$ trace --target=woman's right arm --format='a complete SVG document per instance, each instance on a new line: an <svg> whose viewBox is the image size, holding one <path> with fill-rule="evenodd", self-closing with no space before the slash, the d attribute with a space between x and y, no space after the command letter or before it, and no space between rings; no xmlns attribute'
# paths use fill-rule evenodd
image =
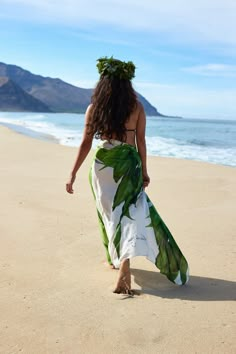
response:
<svg viewBox="0 0 236 354"><path fill-rule="evenodd" d="M144 109L142 104L140 102L139 104L139 112L136 130L136 139L138 151L139 154L142 162L143 188L147 187L150 182L150 179L147 172L147 166L146 141L145 137L146 123L146 117Z"/></svg>
<svg viewBox="0 0 236 354"><path fill-rule="evenodd" d="M91 118L91 109L92 105L89 105L86 111L85 118L85 125L82 140L78 150L78 153L73 167L70 176L68 183L66 185L66 191L71 194L73 193L73 187L72 187L76 177L76 174L78 170L87 156L91 148L93 139L93 134L89 133L89 126Z"/></svg>

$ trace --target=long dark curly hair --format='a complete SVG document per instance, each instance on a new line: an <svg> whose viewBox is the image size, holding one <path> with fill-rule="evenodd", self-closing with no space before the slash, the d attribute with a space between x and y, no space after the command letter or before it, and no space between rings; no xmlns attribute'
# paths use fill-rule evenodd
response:
<svg viewBox="0 0 236 354"><path fill-rule="evenodd" d="M135 110L137 103L137 98L131 82L130 80L122 79L115 77L110 77L106 75L102 75L95 89L91 99L92 107L91 111L90 132L99 140L103 135L110 140L114 133L118 140L123 141L126 137L125 124L131 113Z"/></svg>

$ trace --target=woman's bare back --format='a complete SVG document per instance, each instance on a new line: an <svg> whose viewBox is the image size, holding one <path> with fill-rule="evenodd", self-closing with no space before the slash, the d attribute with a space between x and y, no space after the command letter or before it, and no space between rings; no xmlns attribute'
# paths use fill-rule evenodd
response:
<svg viewBox="0 0 236 354"><path fill-rule="evenodd" d="M126 131L126 136L123 141L124 142L131 145L136 146L136 133L138 120L142 106L140 102L138 102L137 105L136 109L134 110L128 119L125 125ZM117 140L117 137L115 133L113 134L112 135L112 139ZM102 140L106 140L107 139L104 135L102 138Z"/></svg>

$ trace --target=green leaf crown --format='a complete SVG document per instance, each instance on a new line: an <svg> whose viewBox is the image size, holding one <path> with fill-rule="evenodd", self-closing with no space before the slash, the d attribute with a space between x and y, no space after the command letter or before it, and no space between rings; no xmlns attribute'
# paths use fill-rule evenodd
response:
<svg viewBox="0 0 236 354"><path fill-rule="evenodd" d="M98 61L97 65L98 71L101 76L116 77L120 78L118 79L131 80L135 75L135 66L132 61L128 61L128 62L121 61L112 57L108 58L109 57L102 57L96 60Z"/></svg>

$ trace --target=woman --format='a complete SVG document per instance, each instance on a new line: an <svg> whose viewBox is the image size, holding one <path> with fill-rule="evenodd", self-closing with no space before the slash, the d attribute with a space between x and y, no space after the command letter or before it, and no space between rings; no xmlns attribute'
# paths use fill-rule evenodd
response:
<svg viewBox="0 0 236 354"><path fill-rule="evenodd" d="M101 139L101 141L96 151L90 172L90 183L95 198L100 228L108 262L112 268L119 268L119 274L117 283L113 292L118 293L135 294L131 289L130 258L137 256L145 256L159 268L161 272L166 275L168 279L177 284L182 285L188 281L188 264L167 227L147 196L144 190L151 182L147 171L145 134L146 118L142 104L138 101L132 86L131 81L135 72L135 65L131 62L123 62L117 59L104 57L99 59L97 65L100 75L100 79L93 94L91 103L87 109L85 117L85 126L82 140L69 182L65 185L68 193L73 193L73 185L78 170L91 149L93 137Z"/></svg>

